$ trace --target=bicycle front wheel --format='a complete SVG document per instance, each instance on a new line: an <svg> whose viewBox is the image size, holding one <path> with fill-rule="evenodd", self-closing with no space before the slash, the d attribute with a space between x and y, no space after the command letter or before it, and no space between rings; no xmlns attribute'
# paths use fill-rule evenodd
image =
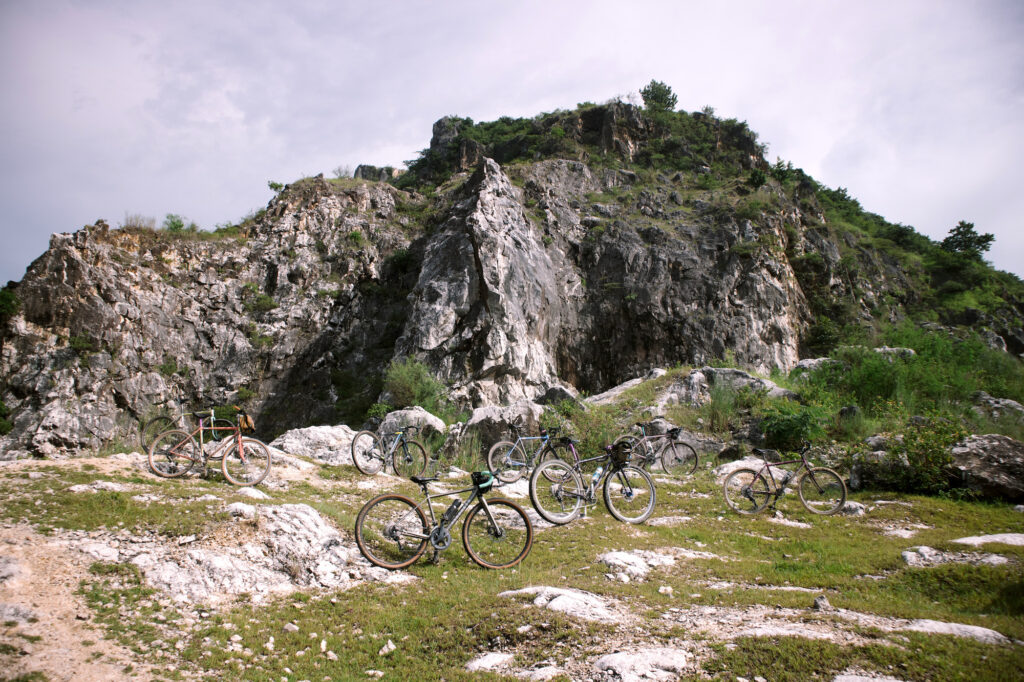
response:
<svg viewBox="0 0 1024 682"><path fill-rule="evenodd" d="M723 487L724 496L728 506L738 513L750 515L758 513L767 506L769 498L772 494L767 481L763 475L751 469L742 468L734 471L726 478Z"/></svg>
<svg viewBox="0 0 1024 682"><path fill-rule="evenodd" d="M831 469L823 467L810 468L802 475L798 484L798 491L800 499L807 510L815 514L830 515L839 511L844 506L847 495L846 486L838 473Z"/></svg>
<svg viewBox="0 0 1024 682"><path fill-rule="evenodd" d="M407 567L417 560L426 550L429 533L427 519L422 510L409 498L394 494L386 494L377 497L366 503L358 513L355 530L357 544L364 557L376 566L393 570Z"/></svg>
<svg viewBox="0 0 1024 682"><path fill-rule="evenodd" d="M521 445L508 441L499 441L490 448L487 455L487 465L489 470L497 475L499 480L504 483L513 483L521 478L527 465L527 459L526 454Z"/></svg>
<svg viewBox="0 0 1024 682"><path fill-rule="evenodd" d="M427 454L423 445L413 440L407 440L400 444L393 454L393 465L396 475L406 478L422 474L427 464Z"/></svg>
<svg viewBox="0 0 1024 682"><path fill-rule="evenodd" d="M221 464L222 472L225 478L231 483L238 486L254 486L262 482L269 472L271 465L271 456L268 448L259 440L247 438L241 438L241 445L236 441L224 455Z"/></svg>
<svg viewBox="0 0 1024 682"><path fill-rule="evenodd" d="M464 548L472 560L482 567L494 569L508 568L516 565L528 554L532 546L533 527L526 513L520 506L509 500L503 499L494 499L486 502L482 500L468 514L463 524L462 537Z"/></svg>
<svg viewBox="0 0 1024 682"><path fill-rule="evenodd" d="M156 437L164 432L175 429L176 425L174 419L166 415L162 415L153 418L140 425L140 443L144 452L148 453Z"/></svg>
<svg viewBox="0 0 1024 682"><path fill-rule="evenodd" d="M195 463L201 461L202 455L198 444L189 433L181 430L168 430L158 435L153 441L148 454L148 463L150 468L156 475L166 478L177 478L183 476L191 470Z"/></svg>
<svg viewBox="0 0 1024 682"><path fill-rule="evenodd" d="M643 523L653 512L656 501L656 492L654 484L648 473L639 467L628 465L623 468L608 475L605 479L603 489L604 502L613 516L621 522L636 524Z"/></svg>
<svg viewBox="0 0 1024 682"><path fill-rule="evenodd" d="M219 441L232 435L234 430L235 424L228 420L218 418L213 420L210 431L211 440L215 441Z"/></svg>
<svg viewBox="0 0 1024 682"><path fill-rule="evenodd" d="M357 469L365 475L374 475L383 469L386 461L386 451L384 445L374 432L364 430L357 433L352 440L351 449L353 462Z"/></svg>
<svg viewBox="0 0 1024 682"><path fill-rule="evenodd" d="M697 468L699 459L693 447L683 441L674 441L667 444L660 453L660 461L662 469L671 476L680 477L692 474Z"/></svg>
<svg viewBox="0 0 1024 682"><path fill-rule="evenodd" d="M568 523L576 519L587 496L587 490L581 477L572 466L560 460L549 460L537 467L530 478L529 491L532 504L541 517L551 523L559 525Z"/></svg>

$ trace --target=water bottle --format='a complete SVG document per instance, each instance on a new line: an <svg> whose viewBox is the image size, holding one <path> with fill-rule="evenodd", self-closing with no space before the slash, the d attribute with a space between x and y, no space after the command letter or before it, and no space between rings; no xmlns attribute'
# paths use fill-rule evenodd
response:
<svg viewBox="0 0 1024 682"><path fill-rule="evenodd" d="M442 525L448 524L456 515L461 507L462 503L461 499L456 498L442 515Z"/></svg>
<svg viewBox="0 0 1024 682"><path fill-rule="evenodd" d="M592 486L596 486L601 477L603 470L603 466L599 466L592 476Z"/></svg>

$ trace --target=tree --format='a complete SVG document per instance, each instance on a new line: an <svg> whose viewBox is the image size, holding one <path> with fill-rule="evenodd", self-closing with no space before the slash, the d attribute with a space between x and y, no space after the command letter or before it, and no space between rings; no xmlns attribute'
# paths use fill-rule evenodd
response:
<svg viewBox="0 0 1024 682"><path fill-rule="evenodd" d="M674 111L677 103L677 97L669 86L664 83L653 80L640 91L646 109L650 111Z"/></svg>
<svg viewBox="0 0 1024 682"><path fill-rule="evenodd" d="M942 249L950 252L962 254L981 259L981 254L989 250L995 238L991 233L979 234L976 230L974 224L961 220L957 225L941 243Z"/></svg>

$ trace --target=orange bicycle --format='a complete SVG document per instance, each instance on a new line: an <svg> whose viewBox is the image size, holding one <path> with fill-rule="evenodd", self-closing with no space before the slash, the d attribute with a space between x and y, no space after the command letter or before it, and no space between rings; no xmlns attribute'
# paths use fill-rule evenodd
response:
<svg viewBox="0 0 1024 682"><path fill-rule="evenodd" d="M242 436L243 430L252 430L252 419L243 411L239 411L237 425L223 426L206 421L212 418L206 414L192 413L200 424L193 432L177 429L165 431L156 437L149 449L148 458L149 467L156 475L166 478L182 477L198 465L202 467L204 475L208 472L208 462L220 460L223 476L232 484L240 486L254 486L263 481L269 472L271 464L270 452L266 445L257 439ZM209 443L204 441L207 434L219 433L222 437ZM213 447L208 451L208 445Z"/></svg>

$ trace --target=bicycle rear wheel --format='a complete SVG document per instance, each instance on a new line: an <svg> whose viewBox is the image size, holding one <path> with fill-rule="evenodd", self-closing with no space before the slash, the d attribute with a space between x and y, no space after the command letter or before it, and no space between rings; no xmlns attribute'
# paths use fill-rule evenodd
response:
<svg viewBox="0 0 1024 682"><path fill-rule="evenodd" d="M487 466L492 473L496 473L500 481L504 483L512 483L520 479L525 471L527 463L527 456L521 444L508 441L499 441L490 448L487 455Z"/></svg>
<svg viewBox="0 0 1024 682"><path fill-rule="evenodd" d="M241 438L241 451L237 441L231 444L230 449L224 454L221 464L222 473L229 482L238 486L254 486L262 482L269 472L271 465L271 456L268 448L259 440L247 438Z"/></svg>
<svg viewBox="0 0 1024 682"><path fill-rule="evenodd" d="M607 475L604 482L603 491L604 501L610 512L619 521L636 524L643 523L653 512L656 501L656 492L654 484L648 473L637 466L628 465Z"/></svg>
<svg viewBox="0 0 1024 682"><path fill-rule="evenodd" d="M751 469L742 468L734 471L726 478L723 487L724 496L728 506L738 513L749 515L758 513L766 507L772 494L767 481L763 475Z"/></svg>
<svg viewBox="0 0 1024 682"><path fill-rule="evenodd" d="M140 443L144 452L148 453L154 441L157 436L176 427L175 420L169 416L164 415L160 415L140 424Z"/></svg>
<svg viewBox="0 0 1024 682"><path fill-rule="evenodd" d="M486 510L483 499L469 512L463 524L462 537L464 548L472 560L482 567L495 569L508 568L516 565L528 554L532 546L533 527L526 513L520 506L509 500L503 499L494 499L486 502Z"/></svg>
<svg viewBox="0 0 1024 682"><path fill-rule="evenodd" d="M212 427L209 431L212 441L220 441L233 435L235 424L228 420L218 418L213 420L211 425Z"/></svg>
<svg viewBox="0 0 1024 682"><path fill-rule="evenodd" d="M674 441L668 443L661 451L659 460L663 470L671 476L678 477L692 474L697 468L699 460L696 452L693 447L683 441Z"/></svg>
<svg viewBox="0 0 1024 682"><path fill-rule="evenodd" d="M822 467L808 469L801 477L798 484L798 491L801 501L807 510L815 514L830 515L839 511L845 504L847 493L845 484L837 472L831 469Z"/></svg>
<svg viewBox="0 0 1024 682"><path fill-rule="evenodd" d="M189 433L181 430L169 430L158 435L154 440L149 450L148 457L149 468L158 476L166 478L175 478L183 476L191 470L195 463L201 461L202 455L198 444Z"/></svg>
<svg viewBox="0 0 1024 682"><path fill-rule="evenodd" d="M351 448L353 463L359 471L365 475L374 475L383 469L386 461L385 448L379 437L373 431L360 431L353 438Z"/></svg>
<svg viewBox="0 0 1024 682"><path fill-rule="evenodd" d="M357 545L365 558L376 566L392 570L407 567L417 560L426 550L429 533L427 519L422 510L409 498L394 494L385 494L372 499L364 505L358 514L355 527Z"/></svg>
<svg viewBox="0 0 1024 682"><path fill-rule="evenodd" d="M588 493L582 479L572 466L560 460L549 460L536 468L530 478L529 491L532 504L541 517L551 523L560 525L568 523L577 518Z"/></svg>
<svg viewBox="0 0 1024 682"><path fill-rule="evenodd" d="M401 443L395 450L393 454L393 465L396 475L406 478L422 474L427 464L427 454L423 445L412 439Z"/></svg>

